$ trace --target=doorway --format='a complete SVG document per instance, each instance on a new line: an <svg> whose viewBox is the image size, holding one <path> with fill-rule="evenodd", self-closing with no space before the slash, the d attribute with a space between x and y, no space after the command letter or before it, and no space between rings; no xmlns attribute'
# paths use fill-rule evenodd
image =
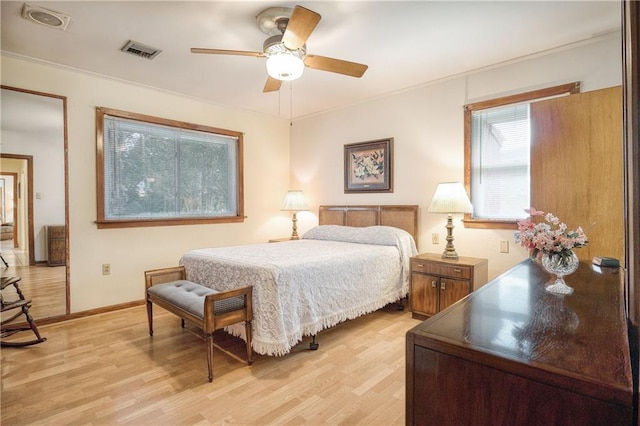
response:
<svg viewBox="0 0 640 426"><path fill-rule="evenodd" d="M66 97L17 88L2 86L2 114L0 122L3 137L0 157L2 173L15 173L15 179L13 224L15 235L12 242L2 244L2 252L9 266L0 265L2 276L21 276L20 287L26 297L32 300L31 314L38 320L66 317L70 314L69 280L68 185L67 126ZM52 226L62 227L64 238L61 263L54 265L49 262L47 230Z"/></svg>
<svg viewBox="0 0 640 426"><path fill-rule="evenodd" d="M17 191L18 173L0 171L0 252L4 265L8 266L7 258L13 263L24 265L29 265L28 250L26 256L16 251L20 249L18 230L22 220L18 218L18 202Z"/></svg>
<svg viewBox="0 0 640 426"><path fill-rule="evenodd" d="M10 154L0 154L1 164L1 176L5 177L5 182L11 182L11 189L5 186L3 195L5 200L2 223L2 252L5 260L9 257L16 257L15 262L10 264L25 266L34 266L36 262L34 251L34 234L32 194L33 156ZM12 235L8 237L10 230ZM11 203L10 207L7 202Z"/></svg>

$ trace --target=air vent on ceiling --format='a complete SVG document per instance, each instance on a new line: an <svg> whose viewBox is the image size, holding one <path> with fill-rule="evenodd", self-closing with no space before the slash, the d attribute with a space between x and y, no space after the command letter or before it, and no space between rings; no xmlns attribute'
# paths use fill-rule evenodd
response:
<svg viewBox="0 0 640 426"><path fill-rule="evenodd" d="M124 52L148 59L152 59L163 51L160 49L145 45L136 41L130 40L125 45L121 50Z"/></svg>
<svg viewBox="0 0 640 426"><path fill-rule="evenodd" d="M47 9L38 6L34 6L24 3L22 11L22 17L27 20L52 28L53 28L65 31L70 21L71 17L58 12Z"/></svg>

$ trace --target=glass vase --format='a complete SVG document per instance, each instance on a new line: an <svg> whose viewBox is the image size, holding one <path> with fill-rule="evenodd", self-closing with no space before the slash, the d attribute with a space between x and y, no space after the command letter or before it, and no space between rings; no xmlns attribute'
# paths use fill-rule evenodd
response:
<svg viewBox="0 0 640 426"><path fill-rule="evenodd" d="M548 254L544 254L542 258L542 267L548 272L557 276L554 282L545 288L548 292L556 294L569 295L573 293L574 289L566 284L563 277L576 271L579 265L579 260L576 254L572 251L570 251L570 255L562 255L558 253Z"/></svg>

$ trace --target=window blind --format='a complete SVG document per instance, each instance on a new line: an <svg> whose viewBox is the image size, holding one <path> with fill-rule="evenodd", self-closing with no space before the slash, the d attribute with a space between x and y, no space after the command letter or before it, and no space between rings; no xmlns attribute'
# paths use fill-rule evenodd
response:
<svg viewBox="0 0 640 426"><path fill-rule="evenodd" d="M491 108L472 112L471 153L471 191L475 217L494 220L525 218L524 209L529 207L530 191L530 169L530 137L529 104L523 103Z"/></svg>
<svg viewBox="0 0 640 426"><path fill-rule="evenodd" d="M136 220L233 216L237 214L237 176L238 138L219 134L177 128L104 115L104 157L105 219Z"/></svg>

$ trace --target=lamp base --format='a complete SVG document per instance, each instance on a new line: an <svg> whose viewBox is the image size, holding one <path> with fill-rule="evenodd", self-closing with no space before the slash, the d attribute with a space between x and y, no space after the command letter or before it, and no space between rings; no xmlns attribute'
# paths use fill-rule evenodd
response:
<svg viewBox="0 0 640 426"><path fill-rule="evenodd" d="M449 251L450 250L446 250L443 252L441 257L444 259L458 259L459 257L454 248L453 250Z"/></svg>
<svg viewBox="0 0 640 426"><path fill-rule="evenodd" d="M299 236L297 232L297 220L296 211L293 211L292 218L292 236L291 234L290 240L298 240L299 238Z"/></svg>
<svg viewBox="0 0 640 426"><path fill-rule="evenodd" d="M442 255L442 258L451 259L458 259L458 255L453 244L453 229L454 227L452 219L452 214L448 214L447 224L446 227L447 231L447 235L446 239L447 243L445 250Z"/></svg>

